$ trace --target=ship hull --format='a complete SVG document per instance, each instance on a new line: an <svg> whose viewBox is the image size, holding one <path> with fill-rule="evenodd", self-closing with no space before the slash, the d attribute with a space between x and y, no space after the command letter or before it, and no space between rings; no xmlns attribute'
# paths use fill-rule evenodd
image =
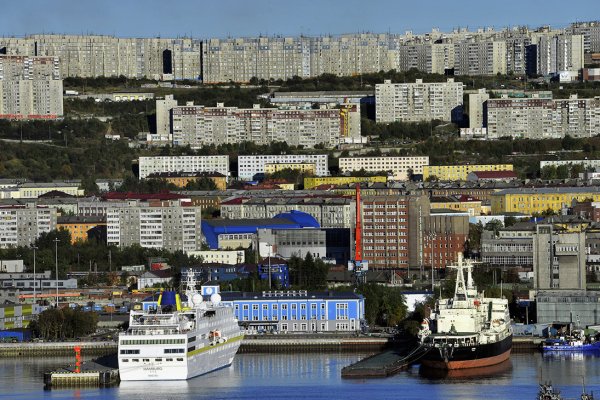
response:
<svg viewBox="0 0 600 400"><path fill-rule="evenodd" d="M135 363L131 359L126 363L119 359L119 373L121 381L149 381L154 380L158 381L171 380L186 380L230 366L239 347L243 336L239 336L228 341L177 357L172 358L169 362L164 356L158 359L154 358L139 358Z"/></svg>
<svg viewBox="0 0 600 400"><path fill-rule="evenodd" d="M503 362L509 359L512 347L512 334L498 342L491 343L474 346L452 348L445 357L439 348L432 348L421 360L423 367L450 370L485 367L495 365Z"/></svg>

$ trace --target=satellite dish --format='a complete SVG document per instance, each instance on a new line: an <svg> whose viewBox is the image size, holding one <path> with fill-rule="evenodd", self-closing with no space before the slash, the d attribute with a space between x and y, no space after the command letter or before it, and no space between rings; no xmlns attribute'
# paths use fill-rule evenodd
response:
<svg viewBox="0 0 600 400"><path fill-rule="evenodd" d="M201 304L203 300L202 296L198 293L194 293L192 297L192 306L196 307L200 305Z"/></svg>
<svg viewBox="0 0 600 400"><path fill-rule="evenodd" d="M218 305L221 301L221 296L217 293L215 293L211 295L210 299L211 301L214 305Z"/></svg>

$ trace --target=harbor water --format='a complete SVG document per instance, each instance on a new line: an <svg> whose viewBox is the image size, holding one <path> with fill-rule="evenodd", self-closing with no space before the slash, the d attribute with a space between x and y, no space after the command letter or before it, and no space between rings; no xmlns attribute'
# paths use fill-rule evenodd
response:
<svg viewBox="0 0 600 400"><path fill-rule="evenodd" d="M312 399L459 399L463 400L520 399L535 399L539 382L548 381L561 390L564 398L575 398L579 396L583 378L588 391L594 391L600 396L600 353L556 355L530 354L514 354L509 362L482 370L467 370L453 373L449 375L424 371L417 365L392 377L377 379L341 379L341 368L367 356L359 353L238 354L232 366L188 381L162 382L122 382L119 386L108 388L87 388L44 390L42 376L45 371L74 362L69 358L10 358L0 359L0 398L13 399L148 399Z"/></svg>

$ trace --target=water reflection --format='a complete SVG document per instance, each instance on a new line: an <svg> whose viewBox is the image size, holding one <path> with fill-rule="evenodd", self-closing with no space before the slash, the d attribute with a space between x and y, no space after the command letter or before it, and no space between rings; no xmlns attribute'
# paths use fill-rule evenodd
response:
<svg viewBox="0 0 600 400"><path fill-rule="evenodd" d="M493 377L499 383L502 381L508 382L510 379L512 368L512 363L510 359L495 365L484 367L452 370L448 370L429 368L422 366L419 369L419 373L422 377L433 380L438 380L442 379L447 380L469 380Z"/></svg>

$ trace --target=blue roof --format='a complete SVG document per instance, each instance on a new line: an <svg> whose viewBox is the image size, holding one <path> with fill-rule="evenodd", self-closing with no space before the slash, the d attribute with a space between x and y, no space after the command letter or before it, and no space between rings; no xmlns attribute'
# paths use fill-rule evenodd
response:
<svg viewBox="0 0 600 400"><path fill-rule="evenodd" d="M252 234L256 233L258 229L292 229L315 228L320 228L318 221L311 215L300 211L292 210L292 211L276 215L274 218L266 219L251 219L229 220L230 219L207 220L201 221L202 233L210 249L218 249L218 236L222 234Z"/></svg>

